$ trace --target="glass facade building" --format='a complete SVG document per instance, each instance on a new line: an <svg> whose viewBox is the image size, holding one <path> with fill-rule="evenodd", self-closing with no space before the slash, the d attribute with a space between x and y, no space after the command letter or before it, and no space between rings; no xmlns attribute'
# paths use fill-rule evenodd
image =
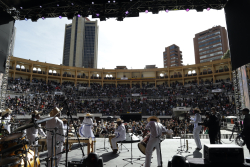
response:
<svg viewBox="0 0 250 167"><path fill-rule="evenodd" d="M195 35L194 41L194 45L195 57L196 64L201 63L207 62L219 59L221 59L224 54L228 49L229 48L228 45L227 33L225 28L220 26L217 26L202 32Z"/></svg>
<svg viewBox="0 0 250 167"><path fill-rule="evenodd" d="M78 17L74 17L73 20L72 24L66 25L65 28L65 39L64 44L63 61L63 65L70 66L78 67L91 68L97 68L98 46L98 30L97 21L91 21L86 18Z"/></svg>

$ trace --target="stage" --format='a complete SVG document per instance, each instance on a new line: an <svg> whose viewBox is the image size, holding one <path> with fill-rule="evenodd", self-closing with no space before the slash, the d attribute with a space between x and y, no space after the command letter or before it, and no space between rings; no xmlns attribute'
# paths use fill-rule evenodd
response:
<svg viewBox="0 0 250 167"><path fill-rule="evenodd" d="M96 154L97 152L103 159L104 166L111 167L120 167L127 166L125 167L140 166L144 163L144 159L143 158L139 161L137 161L133 164L131 164L127 162L122 160L122 159L131 157L131 143L127 143L123 144L129 149L129 153L126 149L121 150L121 153L117 154L113 154L111 149L110 148L109 143L107 137L106 139L106 146L109 147L108 152L107 152L103 150L96 150ZM167 167L168 161L174 155L178 152L177 150L180 145L180 140L178 139L165 139L161 144L162 151L163 165L165 167ZM187 156L191 158L202 158L203 156L203 149L199 151L195 151L196 146L194 140L192 139L188 139L189 147L191 147L189 150L190 153L182 153L183 156ZM79 158L79 160L82 156L81 150L77 147L77 143L72 146L72 150L69 154L68 159L71 160L74 158ZM139 158L144 156L139 150L137 146L138 143L132 143L133 158ZM97 138L96 147L97 149L102 148L103 148L103 138ZM156 153L154 150L152 162L151 166L153 167L157 167L157 160ZM63 153L61 161L59 167L61 167L65 166L65 153ZM44 159L47 155L47 151L43 151L45 152L40 153L40 160ZM244 154L245 158L249 156L249 152L246 147L245 145L244 148ZM209 144L209 140L207 139L201 139L201 141L202 145L207 144ZM228 139L221 140L227 144L229 144L230 143ZM87 148L85 145L84 150L85 156L87 152ZM41 166L45 166L45 161L41 161ZM182 142L183 144L183 140L182 138ZM235 144L234 142L231 144Z"/></svg>

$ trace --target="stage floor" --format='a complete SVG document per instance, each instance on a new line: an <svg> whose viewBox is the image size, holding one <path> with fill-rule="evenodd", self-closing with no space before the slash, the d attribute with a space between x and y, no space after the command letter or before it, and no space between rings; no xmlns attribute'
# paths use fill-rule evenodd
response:
<svg viewBox="0 0 250 167"><path fill-rule="evenodd" d="M96 145L96 151L99 155L99 156L103 158L104 167L122 167L126 166L127 167L131 167L142 166L145 160L144 158L138 161L135 161L134 164L129 163L125 161L122 160L125 158L130 158L131 156L131 143L127 143L123 144L129 149L129 152L124 149L118 154L112 154L112 150L109 143L107 137L106 140L106 147L109 147L107 152L103 150L104 149L100 150L99 149L104 147L103 143L104 139L102 138L97 138ZM178 153L177 149L180 145L180 140L178 139L165 139L161 144L162 151L163 167L167 167L168 161L169 160L170 160L172 156ZM183 156L186 156L192 158L203 158L203 149L199 151L195 151L196 145L195 146L195 141L192 139L188 139L188 143L191 148L189 148L189 153L182 153ZM69 152L68 159L70 160L73 158L81 158L82 156L81 150L77 147L77 143L72 146L72 150L73 151ZM132 146L133 158L139 158L144 156L140 151L138 148L137 143L132 143ZM157 167L157 160L156 151L154 151L151 165L153 167ZM63 153L61 161L59 167L61 167L65 166L65 153ZM47 157L47 151L40 153L40 160L41 160ZM249 152L245 145L244 148L244 154L245 158L249 156ZM210 144L209 140L207 139L201 139L201 141L202 145L206 144ZM235 142L231 143L228 139L223 139L224 144L228 144L230 143L234 145L235 145ZM87 148L85 145L84 149L84 153L87 154ZM41 166L45 166L45 161L41 161ZM182 142L183 144L183 140L182 138Z"/></svg>

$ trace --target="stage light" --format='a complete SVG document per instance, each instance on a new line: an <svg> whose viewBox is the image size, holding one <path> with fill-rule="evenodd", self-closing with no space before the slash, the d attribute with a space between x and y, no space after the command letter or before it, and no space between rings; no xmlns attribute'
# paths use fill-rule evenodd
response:
<svg viewBox="0 0 250 167"><path fill-rule="evenodd" d="M212 9L211 5L207 4L206 6L206 10L209 11L210 11L211 7Z"/></svg>
<svg viewBox="0 0 250 167"><path fill-rule="evenodd" d="M28 18L25 18L26 21L28 21Z"/></svg>
<svg viewBox="0 0 250 167"><path fill-rule="evenodd" d="M91 3L94 4L94 2Z"/></svg>
<svg viewBox="0 0 250 167"><path fill-rule="evenodd" d="M57 7L59 7L59 4L57 4Z"/></svg>
<svg viewBox="0 0 250 167"><path fill-rule="evenodd" d="M210 11L211 8L210 9L208 6L207 11Z"/></svg>
<svg viewBox="0 0 250 167"><path fill-rule="evenodd" d="M79 14L76 16L81 17L81 15Z"/></svg>
<svg viewBox="0 0 250 167"><path fill-rule="evenodd" d="M101 15L97 13L96 16L99 17Z"/></svg>
<svg viewBox="0 0 250 167"><path fill-rule="evenodd" d="M42 17L43 20L45 20L45 17Z"/></svg>
<svg viewBox="0 0 250 167"><path fill-rule="evenodd" d="M23 7L20 7L20 9L23 9Z"/></svg>
<svg viewBox="0 0 250 167"><path fill-rule="evenodd" d="M39 7L42 8L42 6Z"/></svg>
<svg viewBox="0 0 250 167"><path fill-rule="evenodd" d="M130 13L128 12L127 10L125 13L126 15Z"/></svg>
<svg viewBox="0 0 250 167"><path fill-rule="evenodd" d="M191 10L187 8L186 11L189 12Z"/></svg>
<svg viewBox="0 0 250 167"><path fill-rule="evenodd" d="M145 13L148 13L148 10L145 10Z"/></svg>
<svg viewBox="0 0 250 167"><path fill-rule="evenodd" d="M168 9L165 10L167 14L169 11Z"/></svg>
<svg viewBox="0 0 250 167"><path fill-rule="evenodd" d="M71 3L72 7L74 4L75 3Z"/></svg>
<svg viewBox="0 0 250 167"><path fill-rule="evenodd" d="M62 16L59 16L60 19L62 19Z"/></svg>
<svg viewBox="0 0 250 167"><path fill-rule="evenodd" d="M110 3L110 1L107 2Z"/></svg>
<svg viewBox="0 0 250 167"><path fill-rule="evenodd" d="M123 21L123 17L122 16L118 16L117 19L117 21Z"/></svg>
<svg viewBox="0 0 250 167"><path fill-rule="evenodd" d="M114 0L113 3L117 2Z"/></svg>

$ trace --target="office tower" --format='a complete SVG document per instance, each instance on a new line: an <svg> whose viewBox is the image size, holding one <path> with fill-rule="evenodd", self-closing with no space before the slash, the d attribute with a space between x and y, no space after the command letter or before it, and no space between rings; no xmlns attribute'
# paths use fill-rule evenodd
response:
<svg viewBox="0 0 250 167"><path fill-rule="evenodd" d="M97 21L91 21L87 18L81 17L74 17L72 23L73 24L66 24L65 27L64 49L63 54L63 65L70 66L78 67L91 68L97 68L98 50L98 28Z"/></svg>
<svg viewBox="0 0 250 167"><path fill-rule="evenodd" d="M176 66L182 66L183 61L181 60L183 59L182 56L182 50L181 52L179 47L180 46L178 46L174 44L170 46L165 48L165 51L163 52L164 68Z"/></svg>
<svg viewBox="0 0 250 167"><path fill-rule="evenodd" d="M194 44L195 60L196 64L200 63L209 62L215 60L221 59L221 58L224 54L229 48L228 43L227 32L225 28L226 27L216 26L212 28L199 33L195 34L195 38L193 40Z"/></svg>

